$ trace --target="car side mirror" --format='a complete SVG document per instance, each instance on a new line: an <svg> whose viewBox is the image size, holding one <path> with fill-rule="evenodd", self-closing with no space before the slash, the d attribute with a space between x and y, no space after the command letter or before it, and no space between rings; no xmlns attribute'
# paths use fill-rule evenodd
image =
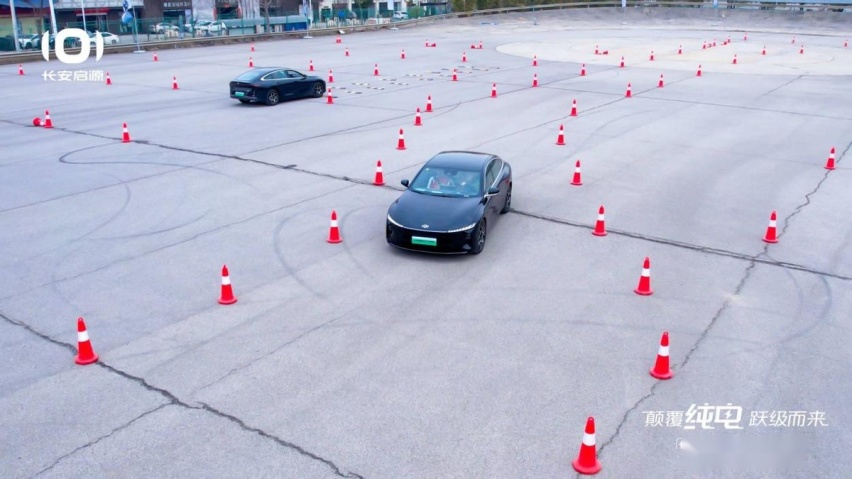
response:
<svg viewBox="0 0 852 479"><path fill-rule="evenodd" d="M487 191L487 195L489 196L493 196L499 194L500 192L499 188L497 187L492 187Z"/></svg>
<svg viewBox="0 0 852 479"><path fill-rule="evenodd" d="M409 180L407 179L402 179L401 182L402 185L406 187L410 186L409 185Z"/></svg>

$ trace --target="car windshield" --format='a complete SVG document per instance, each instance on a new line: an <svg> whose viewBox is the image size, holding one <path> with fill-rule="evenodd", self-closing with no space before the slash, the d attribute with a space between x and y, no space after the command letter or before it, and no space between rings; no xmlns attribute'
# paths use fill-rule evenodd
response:
<svg viewBox="0 0 852 479"><path fill-rule="evenodd" d="M481 195L482 185L482 174L477 171L437 167L424 167L410 185L410 189L418 193L437 196L454 197L472 197Z"/></svg>

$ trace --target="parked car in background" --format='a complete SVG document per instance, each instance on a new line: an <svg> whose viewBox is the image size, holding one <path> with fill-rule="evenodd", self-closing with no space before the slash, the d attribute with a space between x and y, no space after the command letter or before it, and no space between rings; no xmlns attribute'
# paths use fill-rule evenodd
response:
<svg viewBox="0 0 852 479"><path fill-rule="evenodd" d="M149 32L155 34L163 34L167 31L178 31L178 26L167 23L157 23L149 27Z"/></svg>
<svg viewBox="0 0 852 479"><path fill-rule="evenodd" d="M22 49L36 49L40 48L41 44L41 35L34 34L34 35L23 36L18 39Z"/></svg>
<svg viewBox="0 0 852 479"><path fill-rule="evenodd" d="M205 34L204 33L217 34L221 32L225 32L227 30L227 26L221 21L216 22L208 21L200 21L195 24L195 30L200 33Z"/></svg>
<svg viewBox="0 0 852 479"><path fill-rule="evenodd" d="M120 43L120 37L114 34L107 32L99 32L103 40L103 45L115 45ZM96 43L95 36L95 32L88 32L90 39L90 45L94 46Z"/></svg>
<svg viewBox="0 0 852 479"><path fill-rule="evenodd" d="M404 20L408 19L408 13L403 11L397 11L393 13L393 18L397 20Z"/></svg>

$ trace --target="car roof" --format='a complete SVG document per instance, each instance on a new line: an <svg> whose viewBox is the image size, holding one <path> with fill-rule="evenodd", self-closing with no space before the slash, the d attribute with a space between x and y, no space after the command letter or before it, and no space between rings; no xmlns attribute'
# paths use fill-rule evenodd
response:
<svg viewBox="0 0 852 479"><path fill-rule="evenodd" d="M431 158L427 163L428 166L437 167L447 167L465 169L481 169L491 159L497 155L487 153L467 151L442 151Z"/></svg>

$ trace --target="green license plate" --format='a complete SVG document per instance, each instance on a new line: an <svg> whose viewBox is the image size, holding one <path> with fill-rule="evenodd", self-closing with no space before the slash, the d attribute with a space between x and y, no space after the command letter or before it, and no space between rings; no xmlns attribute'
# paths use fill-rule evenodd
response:
<svg viewBox="0 0 852 479"><path fill-rule="evenodd" d="M424 237L412 236L411 241L412 244L416 245L429 246L433 246L433 247L437 246L437 239Z"/></svg>
<svg viewBox="0 0 852 479"><path fill-rule="evenodd" d="M246 96L245 95L245 93L243 92L235 92L235 96L240 97Z"/></svg>

